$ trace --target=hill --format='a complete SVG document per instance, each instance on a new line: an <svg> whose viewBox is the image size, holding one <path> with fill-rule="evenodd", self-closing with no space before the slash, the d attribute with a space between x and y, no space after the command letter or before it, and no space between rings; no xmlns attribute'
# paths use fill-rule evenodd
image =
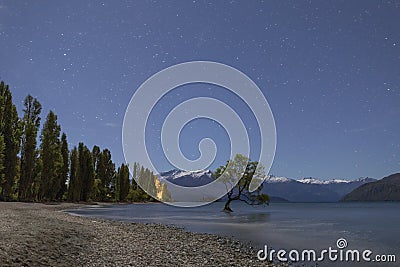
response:
<svg viewBox="0 0 400 267"><path fill-rule="evenodd" d="M400 173L396 173L386 177L380 180L363 185L357 188L342 198L341 201L400 201Z"/></svg>

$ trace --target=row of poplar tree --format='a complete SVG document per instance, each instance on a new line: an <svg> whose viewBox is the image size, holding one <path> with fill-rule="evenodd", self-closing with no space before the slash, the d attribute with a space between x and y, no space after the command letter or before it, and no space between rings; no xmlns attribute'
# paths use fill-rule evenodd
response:
<svg viewBox="0 0 400 267"><path fill-rule="evenodd" d="M130 179L128 165L122 164L116 169L115 164L112 160L111 153L107 148L102 150L96 145L91 151L83 142L69 151L66 133L61 133L61 128L57 121L57 117L53 110L49 112L39 135L40 145L36 144L41 124L41 105L37 99L29 95L24 100L23 116L20 118L12 99L12 95L8 85L1 81L0 86L0 200L39 201L59 201L63 200L72 201L149 201L154 200L138 186L134 179ZM147 191L161 199L169 200L170 196L165 185L160 183L155 175L149 170L134 162L134 176L140 181L145 181Z"/></svg>

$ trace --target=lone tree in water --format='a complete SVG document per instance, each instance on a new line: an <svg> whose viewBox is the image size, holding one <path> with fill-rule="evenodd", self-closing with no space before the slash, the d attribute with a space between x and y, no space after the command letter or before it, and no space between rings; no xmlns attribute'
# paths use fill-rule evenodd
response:
<svg viewBox="0 0 400 267"><path fill-rule="evenodd" d="M250 161L248 158L238 153L233 160L229 160L226 165L218 168L215 173L215 177L221 181L225 186L227 190L227 199L223 211L228 212L234 212L230 207L231 201L238 200L245 202L246 204L253 205L269 204L270 199L268 195L261 193L263 185L261 184L254 192L249 192L249 186L252 179L263 179L265 176L264 168L257 162Z"/></svg>

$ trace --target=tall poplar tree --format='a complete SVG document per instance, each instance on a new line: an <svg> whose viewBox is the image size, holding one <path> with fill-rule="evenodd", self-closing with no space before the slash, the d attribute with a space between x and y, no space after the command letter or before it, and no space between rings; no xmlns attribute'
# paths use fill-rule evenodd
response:
<svg viewBox="0 0 400 267"><path fill-rule="evenodd" d="M67 188L67 187L66 183L68 179L69 167L69 153L68 146L67 137L65 133L63 133L61 139L61 148L62 166L59 175L59 183L60 185L56 197L57 200L62 200L65 192L66 192Z"/></svg>
<svg viewBox="0 0 400 267"><path fill-rule="evenodd" d="M79 164L78 159L78 151L76 147L74 147L71 152L70 155L70 170L69 174L68 191L67 200L75 202L80 200L81 186L82 188L81 182L78 175L78 168Z"/></svg>
<svg viewBox="0 0 400 267"><path fill-rule="evenodd" d="M38 100L29 95L25 98L24 105L24 115L22 121L22 127L21 154L21 164L19 185L18 192L18 198L21 200L34 200L33 188L33 184L35 180L36 176L37 164L38 159L37 142L36 140L41 118L39 116L41 112L42 107Z"/></svg>
<svg viewBox="0 0 400 267"><path fill-rule="evenodd" d="M101 155L100 147L96 145L94 145L92 151L93 162L96 174L97 177L97 171L100 159L100 153Z"/></svg>
<svg viewBox="0 0 400 267"><path fill-rule="evenodd" d="M61 129L57 122L57 117L52 110L50 111L46 119L40 138L41 142L40 149L40 158L42 165L41 171L41 175L38 198L40 200L55 200L58 193L61 187L60 178L61 173L62 169L63 161L61 153L61 143L59 138Z"/></svg>
<svg viewBox="0 0 400 267"><path fill-rule="evenodd" d="M137 181L136 179L138 178L139 167L140 167L138 163L136 162L135 161L133 166L132 181L132 189L135 190L138 188Z"/></svg>
<svg viewBox="0 0 400 267"><path fill-rule="evenodd" d="M130 188L129 169L127 165L123 164L118 169L117 177L119 180L119 197L118 201L126 201L129 193Z"/></svg>
<svg viewBox="0 0 400 267"><path fill-rule="evenodd" d="M4 174L3 172L4 168L3 164L4 154L4 146L5 148L4 142L4 138L2 134L0 132L0 184L3 184L4 182ZM3 194L4 190L2 186L1 188L0 195L0 200L3 200Z"/></svg>
<svg viewBox="0 0 400 267"><path fill-rule="evenodd" d="M98 154L98 159L96 171L96 178L100 180L100 184L101 200L104 201L109 200L111 197L111 186L113 180L115 176L115 165L112 160L111 153L108 149L105 149Z"/></svg>
<svg viewBox="0 0 400 267"><path fill-rule="evenodd" d="M95 177L94 168L92 154L90 150L83 143L79 143L78 150L78 176L81 181L82 186L81 191L81 195L80 200L85 201L89 201L91 200L94 184L94 175Z"/></svg>
<svg viewBox="0 0 400 267"><path fill-rule="evenodd" d="M120 194L121 184L120 173L120 169L119 167L116 174L113 178L112 184L113 200L118 202L119 200L120 202Z"/></svg>
<svg viewBox="0 0 400 267"><path fill-rule="evenodd" d="M3 190L4 176L4 171L3 173L4 167L3 161L4 157L4 151L5 147L4 140L4 132L3 134L4 128L4 119L5 99L4 95L0 93L0 185L1 189L0 194L0 200L3 200L4 188ZM0 85L0 89L4 91L4 82L2 81Z"/></svg>
<svg viewBox="0 0 400 267"><path fill-rule="evenodd" d="M102 198L103 193L102 193L104 190L102 185L101 180L98 174L99 163L100 159L100 153L101 155L100 147L96 145L94 145L92 151L92 155L94 171L95 172L94 177L94 186L92 194L92 200L97 201L101 201L103 197Z"/></svg>
<svg viewBox="0 0 400 267"><path fill-rule="evenodd" d="M17 174L18 152L19 152L20 138L21 133L20 128L20 123L16 107L13 103L12 99L12 95L8 85L5 85L3 81L0 84L0 106L1 104L0 113L0 144L1 164L0 169L3 167L0 175L3 179L1 184L1 195L3 195L5 199L11 199L13 193L13 188Z"/></svg>

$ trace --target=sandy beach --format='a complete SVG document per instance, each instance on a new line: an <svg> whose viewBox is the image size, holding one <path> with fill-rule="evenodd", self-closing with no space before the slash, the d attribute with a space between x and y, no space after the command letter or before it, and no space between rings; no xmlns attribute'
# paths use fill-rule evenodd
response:
<svg viewBox="0 0 400 267"><path fill-rule="evenodd" d="M63 210L84 207L84 205L63 203L58 205L47 205L35 203L14 203L0 202L0 266L274 266L257 260L256 252L241 243L222 237L206 234L191 233L178 228L155 224L129 223L103 220L74 216L63 212Z"/></svg>

